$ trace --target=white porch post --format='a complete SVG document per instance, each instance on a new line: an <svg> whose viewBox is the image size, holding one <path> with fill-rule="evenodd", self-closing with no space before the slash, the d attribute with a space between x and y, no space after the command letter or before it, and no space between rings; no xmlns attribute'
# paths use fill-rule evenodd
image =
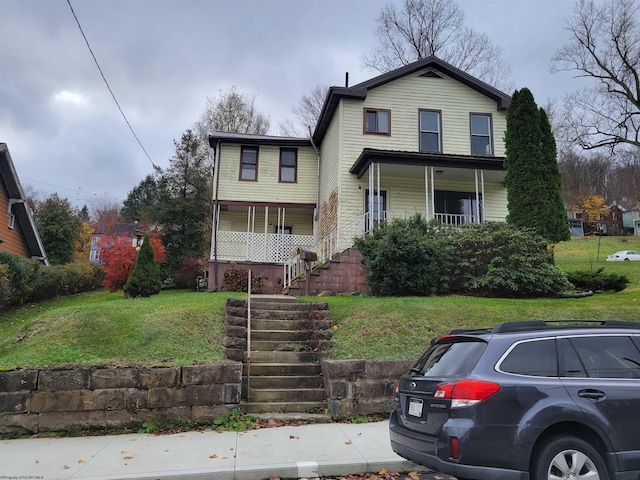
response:
<svg viewBox="0 0 640 480"><path fill-rule="evenodd" d="M376 164L377 186L377 192L376 190L377 198L377 202L378 206L376 218L377 222L379 222L381 218L382 213L382 209L381 206L382 200L380 188L380 163Z"/></svg>
<svg viewBox="0 0 640 480"><path fill-rule="evenodd" d="M434 174L434 170L432 165L431 167L429 167L430 171L431 189L431 199L432 217L430 218L435 218L435 191Z"/></svg>
<svg viewBox="0 0 640 480"><path fill-rule="evenodd" d="M367 217L365 221L365 231L369 231L371 229L373 221L373 200L374 178L374 174L375 164L371 163L369 167L369 184L368 207L368 213Z"/></svg>
<svg viewBox="0 0 640 480"><path fill-rule="evenodd" d="M476 222L474 223L481 223L480 214L480 206L479 187L478 170L476 169L474 170L475 178L475 183L476 205L475 212Z"/></svg>
<svg viewBox="0 0 640 480"><path fill-rule="evenodd" d="M265 205L264 222L264 246L263 261L268 261L268 240L267 242L268 236L268 215L269 207Z"/></svg>
<svg viewBox="0 0 640 480"><path fill-rule="evenodd" d="M484 174L484 170L480 170L481 178L481 185L482 195L481 199L482 205L481 213L482 219L481 217L481 222L485 223L484 222L486 218L485 199L485 191Z"/></svg>
<svg viewBox="0 0 640 480"><path fill-rule="evenodd" d="M429 200L429 185L428 168L426 165L424 168L425 190L425 218L427 221L430 219L429 214L430 201Z"/></svg>

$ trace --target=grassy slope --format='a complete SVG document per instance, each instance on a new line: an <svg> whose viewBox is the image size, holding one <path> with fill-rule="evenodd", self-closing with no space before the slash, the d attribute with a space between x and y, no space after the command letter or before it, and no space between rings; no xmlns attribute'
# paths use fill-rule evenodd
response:
<svg viewBox="0 0 640 480"><path fill-rule="evenodd" d="M164 291L159 295L146 299L124 299L122 293L96 292L28 306L0 316L0 368L78 363L88 365L111 363L187 364L197 362L214 362L222 359L223 325L223 305L228 297L244 298L243 294L217 293L209 294L181 291ZM321 298L307 297L302 301L328 301L335 325L335 356L340 358L391 359L414 358L421 354L431 337L457 327L487 326L502 321L537 318L546 319L622 319L640 321L640 262L609 263L604 261L607 254L624 249L640 249L640 237L592 237L562 243L556 246L556 263L564 270L605 268L606 272L626 273L632 281L628 289L616 294L602 294L580 299L550 299L528 300L490 299L457 296L443 297L382 298L342 296Z"/></svg>

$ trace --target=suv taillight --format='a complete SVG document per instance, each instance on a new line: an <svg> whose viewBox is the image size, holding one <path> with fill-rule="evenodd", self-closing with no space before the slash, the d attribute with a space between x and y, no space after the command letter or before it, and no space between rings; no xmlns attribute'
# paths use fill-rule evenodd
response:
<svg viewBox="0 0 640 480"><path fill-rule="evenodd" d="M500 385L495 383L477 380L466 379L461 381L448 383L438 386L434 394L434 398L445 399L451 400L451 408L456 408L470 406L474 405L488 398L500 390Z"/></svg>

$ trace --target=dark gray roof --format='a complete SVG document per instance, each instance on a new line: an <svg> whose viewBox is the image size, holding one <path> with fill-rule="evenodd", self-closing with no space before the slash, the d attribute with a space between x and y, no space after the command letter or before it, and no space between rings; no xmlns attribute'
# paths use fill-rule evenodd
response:
<svg viewBox="0 0 640 480"><path fill-rule="evenodd" d="M31 257L42 261L48 265L49 263L45 253L43 245L35 224L30 208L27 203L7 146L5 143L0 143L0 180L4 185L8 194L9 199L12 204L12 210L21 228L27 244Z"/></svg>
<svg viewBox="0 0 640 480"><path fill-rule="evenodd" d="M223 132L213 132L209 134L209 143L211 147L215 146L216 141L221 141L225 143L232 143L248 145L265 145L288 146L311 146L311 140L308 138L301 138L277 136L250 134Z"/></svg>
<svg viewBox="0 0 640 480"><path fill-rule="evenodd" d="M430 56L351 87L330 87L317 125L313 135L314 142L319 146L322 141L341 98L348 99L365 100L369 90L403 77L417 72L426 68L434 68L444 73L448 76L474 89L497 102L498 110L504 110L508 107L511 97L506 94L434 56Z"/></svg>

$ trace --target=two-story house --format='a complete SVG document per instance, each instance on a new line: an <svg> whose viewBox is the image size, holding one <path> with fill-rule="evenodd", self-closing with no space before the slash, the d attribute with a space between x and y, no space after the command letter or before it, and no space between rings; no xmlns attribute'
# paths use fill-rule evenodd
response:
<svg viewBox="0 0 640 480"><path fill-rule="evenodd" d="M299 249L315 251L322 263L352 246L354 236L364 234L378 222L417 214L457 226L468 222L503 221L507 214L504 160L504 136L509 96L435 57L429 57L351 87L330 87L318 123L311 137L306 139L213 132L209 142L215 153L214 214L209 281L210 288L218 288L222 274L231 261L251 263L254 270L267 278L266 283L273 287L288 283L297 270L283 267Z"/></svg>
<svg viewBox="0 0 640 480"><path fill-rule="evenodd" d="M49 266L47 257L30 208L28 204L14 166L8 147L5 143L0 143L0 212L5 212L5 214L0 213L0 250L22 257L36 260Z"/></svg>

